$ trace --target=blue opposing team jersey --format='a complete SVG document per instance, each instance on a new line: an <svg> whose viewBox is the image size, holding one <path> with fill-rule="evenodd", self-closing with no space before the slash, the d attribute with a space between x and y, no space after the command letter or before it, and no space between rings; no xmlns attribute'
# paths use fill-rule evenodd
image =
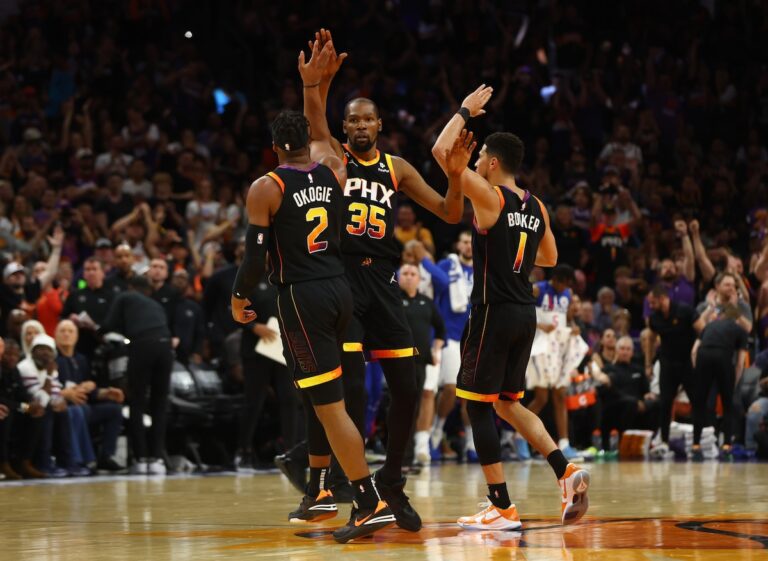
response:
<svg viewBox="0 0 768 561"><path fill-rule="evenodd" d="M451 306L449 288L447 284L442 287L438 287L433 274L433 283L435 287L435 302L445 323L447 339L456 341L460 341L465 326L468 320L472 304L468 303L466 311L459 313L453 311ZM462 273L468 284L468 295L471 294L473 286L473 267L470 265L461 264ZM450 283L450 276L452 269L452 262L448 259L444 259L437 263L437 267L443 271L448 279L448 283Z"/></svg>
<svg viewBox="0 0 768 561"><path fill-rule="evenodd" d="M541 281L535 284L539 290L539 294L535 306L543 311L567 314L572 297L572 293L571 289L565 289L562 293L557 293L552 285L547 281Z"/></svg>

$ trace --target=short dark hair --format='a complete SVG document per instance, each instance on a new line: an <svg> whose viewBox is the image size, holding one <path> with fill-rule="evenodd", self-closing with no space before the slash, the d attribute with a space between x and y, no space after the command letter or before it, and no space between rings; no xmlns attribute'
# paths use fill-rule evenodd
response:
<svg viewBox="0 0 768 561"><path fill-rule="evenodd" d="M373 106L374 112L377 118L380 116L378 107L376 103L372 100L368 98L362 97L358 97L350 100L346 103L344 110L344 118L346 119L348 115L351 105L355 103L365 103L369 104Z"/></svg>
<svg viewBox="0 0 768 561"><path fill-rule="evenodd" d="M669 297L668 287L662 283L656 283L653 287L650 294L657 298L664 297Z"/></svg>
<svg viewBox="0 0 768 561"><path fill-rule="evenodd" d="M551 279L563 282L569 281L572 282L575 280L575 272L573 267L567 264L561 264L554 267L552 274Z"/></svg>
<svg viewBox="0 0 768 561"><path fill-rule="evenodd" d="M498 159L503 170L509 173L516 173L520 168L524 155L524 143L519 137L511 133L503 132L498 132L490 135L485 139L486 153Z"/></svg>
<svg viewBox="0 0 768 561"><path fill-rule="evenodd" d="M717 274L717 275L714 282L715 286L719 286L724 279L728 277L732 278L737 285L738 285L738 283L736 275L730 272L721 272Z"/></svg>
<svg viewBox="0 0 768 561"><path fill-rule="evenodd" d="M279 113L272 123L271 128L272 138L275 145L282 150L289 152L297 151L306 147L309 142L309 122L303 114L297 111L290 110L286 110Z"/></svg>
<svg viewBox="0 0 768 561"><path fill-rule="evenodd" d="M102 270L104 269L104 265L102 261L102 260L95 256L89 256L84 262L84 266L88 264L95 263L99 265Z"/></svg>
<svg viewBox="0 0 768 561"><path fill-rule="evenodd" d="M128 286L136 291L144 293L151 292L152 288L150 284L148 279L143 275L134 275L127 280Z"/></svg>

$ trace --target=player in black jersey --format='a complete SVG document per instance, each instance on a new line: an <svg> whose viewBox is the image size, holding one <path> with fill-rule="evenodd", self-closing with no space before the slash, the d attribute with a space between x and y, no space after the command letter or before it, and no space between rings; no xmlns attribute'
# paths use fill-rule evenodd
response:
<svg viewBox="0 0 768 561"><path fill-rule="evenodd" d="M331 81L346 55L336 56L334 49L331 62L318 85L323 103L319 108L305 107L305 113L310 121L313 140L331 142L337 156L346 162L347 176L344 191L346 216L342 230L342 249L346 271L354 296L354 317L345 341L343 361L345 397L350 414L362 427L365 405L363 349L373 360L379 360L386 378L391 397L387 420L388 436L386 462L375 475L377 487L392 509L401 528L418 532L422 521L404 493L405 479L401 472L422 388L417 387L413 339L403 308L396 277L400 254L394 235L398 193L403 193L447 222L458 223L463 213L463 199L457 189L449 189L444 198L430 187L412 165L401 158L377 150L377 137L382 125L376 104L369 99L357 98L347 103L343 125L348 141L343 145L332 138L325 115L325 105ZM322 29L315 40L334 48L330 34Z"/></svg>
<svg viewBox="0 0 768 561"><path fill-rule="evenodd" d="M522 161L524 147L522 141L512 133L494 133L486 138L473 172L467 166L476 143L463 127L469 118L482 114L482 108L490 98L493 90L482 85L465 99L458 113L451 118L434 145L433 154L448 177L451 187L458 186L471 201L475 215L473 234L474 278L471 315L462 338L462 363L457 382L457 396L465 398L474 436L476 450L488 484L490 505L476 515L459 518L458 524L467 529L514 529L522 527L516 508L510 501L501 464L500 443L494 420L493 409L509 423L547 459L555 472L562 492L561 519L564 524L576 522L586 511L589 473L569 463L547 432L541 420L519 402L525 388L525 373L536 328L535 302L529 277L534 266L553 267L557 261L557 251L546 208L534 195L516 185L514 176Z"/></svg>
<svg viewBox="0 0 768 561"><path fill-rule="evenodd" d="M346 168L327 142L313 142L310 150L308 122L300 112L282 112L272 124L273 147L281 165L252 184L246 200L249 223L246 235L246 252L235 281L231 302L234 320L245 323L255 320L255 312L247 309L251 295L264 271L268 246L272 270L270 281L278 286L278 311L284 354L308 411L314 411L319 421L307 427L314 434L310 441L311 478L304 501L291 520L296 522L336 516L335 502L323 483L330 463L331 448L353 483L357 506L348 524L334 532L334 538L341 543L362 537L395 523L394 515L385 502L380 499L365 461L362 437L344 408L341 360L342 337L352 314L352 296L341 259L339 232L343 215L343 183L346 178ZM329 49L322 51L315 45L311 61L305 65L302 52L299 67L305 82L319 79L322 66L329 58ZM319 105L319 97L315 89L314 100Z"/></svg>

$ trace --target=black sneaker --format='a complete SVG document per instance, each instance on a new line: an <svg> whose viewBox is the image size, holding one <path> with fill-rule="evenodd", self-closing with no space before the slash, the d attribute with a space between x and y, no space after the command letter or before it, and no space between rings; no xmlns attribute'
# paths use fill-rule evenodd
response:
<svg viewBox="0 0 768 561"><path fill-rule="evenodd" d="M377 471L373 476L376 487L381 497L389 506L396 518L398 526L406 531L417 532L422 528L422 521L419 515L411 505L408 497L404 492L404 488L406 481L404 477L394 484L384 483L381 478L380 471Z"/></svg>
<svg viewBox="0 0 768 561"><path fill-rule="evenodd" d="M125 467L117 463L113 458L112 457L100 459L97 464L97 470L100 471L119 472L125 470Z"/></svg>
<svg viewBox="0 0 768 561"><path fill-rule="evenodd" d="M306 495L303 498L301 503L297 509L289 514L289 522L294 523L310 523L318 522L332 518L336 516L338 511L333 495L330 491L322 490L316 498Z"/></svg>
<svg viewBox="0 0 768 561"><path fill-rule="evenodd" d="M379 501L375 509L366 510L356 508L353 502L353 507L352 514L347 524L333 532L334 539L339 543L345 543L368 536L379 530L392 526L396 523L395 516L384 501Z"/></svg>
<svg viewBox="0 0 768 561"><path fill-rule="evenodd" d="M354 498L354 489L348 481L338 485L331 486L331 490L335 499L337 503L352 503Z"/></svg>
<svg viewBox="0 0 768 561"><path fill-rule="evenodd" d="M305 490L307 482L306 479L306 469L298 463L287 454L275 456L274 462L277 468L285 475L296 490L303 494Z"/></svg>

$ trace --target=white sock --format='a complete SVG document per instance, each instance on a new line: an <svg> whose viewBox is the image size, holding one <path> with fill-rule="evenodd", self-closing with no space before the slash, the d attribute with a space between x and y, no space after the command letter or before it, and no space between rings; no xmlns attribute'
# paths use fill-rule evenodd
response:
<svg viewBox="0 0 768 561"><path fill-rule="evenodd" d="M433 426L431 438L431 443L433 448L437 448L440 444L443 439L444 432L443 430L446 420L445 418L436 417L435 422Z"/></svg>
<svg viewBox="0 0 768 561"><path fill-rule="evenodd" d="M417 431L414 435L415 448L418 449L421 447L428 447L430 435L429 431Z"/></svg>
<svg viewBox="0 0 768 561"><path fill-rule="evenodd" d="M475 450L475 446L473 436L473 431L471 427L465 427L465 450Z"/></svg>
<svg viewBox="0 0 768 561"><path fill-rule="evenodd" d="M570 446L570 443L568 438L560 438L558 442L558 447L561 451Z"/></svg>

